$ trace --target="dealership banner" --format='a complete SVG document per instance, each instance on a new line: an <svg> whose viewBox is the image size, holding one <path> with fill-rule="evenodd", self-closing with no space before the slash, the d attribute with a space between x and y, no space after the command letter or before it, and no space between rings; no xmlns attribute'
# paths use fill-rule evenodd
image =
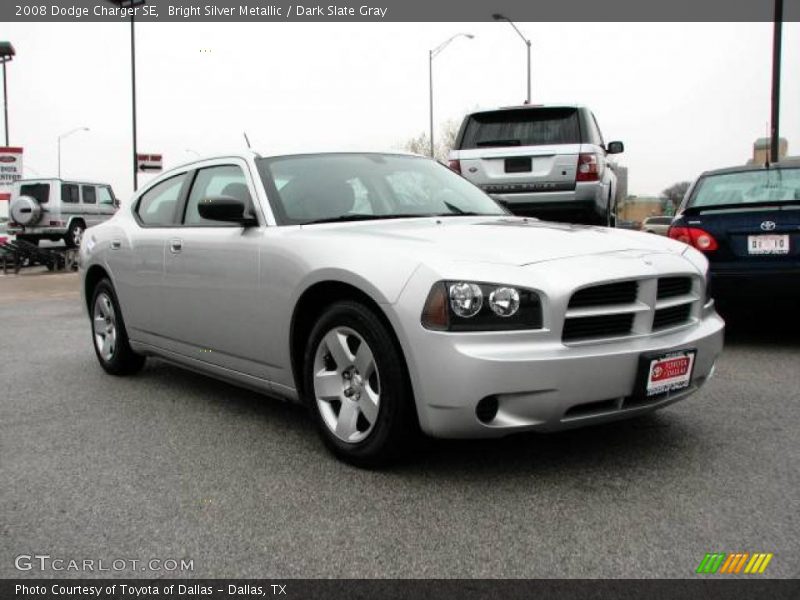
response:
<svg viewBox="0 0 800 600"><path fill-rule="evenodd" d="M246 0L232 2L225 0L97 0L54 0L39 2L4 0L0 5L0 20L37 22L56 21L111 21L131 18L153 22L205 21L210 22L288 22L360 21L373 22L387 21L400 22L467 22L490 21L494 13L501 13L518 22L668 21L673 22L702 21L773 21L774 3L770 0L574 0L568 2L554 2L550 0L473 0L469 2L449 0L340 0L318 3L314 0ZM800 2L789 0L784 7L784 21L800 21Z"/></svg>
<svg viewBox="0 0 800 600"><path fill-rule="evenodd" d="M292 579L258 580L232 580L142 579L138 580L104 579L83 580L11 579L0 580L0 597L4 600L32 598L77 600L172 599L201 598L212 600L252 599L257 598L296 600L349 600L353 599L400 600L493 600L498 597L507 600L531 600L540 598L551 600L594 600L610 598L621 600L630 598L671 599L678 598L712 600L796 600L800 591L800 583L796 580L780 580L759 578L746 580L726 579L637 580L426 580L414 579L392 580L296 580Z"/></svg>
<svg viewBox="0 0 800 600"><path fill-rule="evenodd" d="M10 200L11 190L14 182L22 178L23 164L23 148L19 147L0 147L0 202L6 202ZM0 213L5 213L7 207L0 206Z"/></svg>

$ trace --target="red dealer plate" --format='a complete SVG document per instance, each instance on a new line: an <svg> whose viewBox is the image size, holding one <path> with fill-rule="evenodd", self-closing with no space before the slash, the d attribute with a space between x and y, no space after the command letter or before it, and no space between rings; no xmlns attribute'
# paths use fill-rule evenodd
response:
<svg viewBox="0 0 800 600"><path fill-rule="evenodd" d="M684 389L690 386L696 354L696 350L683 350L657 356L650 356L644 357L645 378L644 391L646 397L656 396Z"/></svg>

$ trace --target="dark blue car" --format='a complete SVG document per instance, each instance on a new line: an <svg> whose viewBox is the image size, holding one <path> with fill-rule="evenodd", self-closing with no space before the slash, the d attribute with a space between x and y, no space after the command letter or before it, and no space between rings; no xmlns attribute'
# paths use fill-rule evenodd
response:
<svg viewBox="0 0 800 600"><path fill-rule="evenodd" d="M770 166L748 166L704 172L686 193L668 233L669 237L685 242L704 252L709 261L715 296L772 293L777 289L800 291L800 165L778 164Z"/></svg>

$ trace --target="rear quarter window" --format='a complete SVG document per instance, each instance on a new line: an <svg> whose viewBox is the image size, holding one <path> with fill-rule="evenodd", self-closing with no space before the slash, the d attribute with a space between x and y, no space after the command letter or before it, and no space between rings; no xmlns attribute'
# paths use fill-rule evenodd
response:
<svg viewBox="0 0 800 600"><path fill-rule="evenodd" d="M63 184L61 190L61 199L62 203L79 203L79 189L77 185L73 184Z"/></svg>
<svg viewBox="0 0 800 600"><path fill-rule="evenodd" d="M487 147L574 144L581 143L581 137L578 108L513 109L478 113L469 116L465 126L459 149L469 149Z"/></svg>

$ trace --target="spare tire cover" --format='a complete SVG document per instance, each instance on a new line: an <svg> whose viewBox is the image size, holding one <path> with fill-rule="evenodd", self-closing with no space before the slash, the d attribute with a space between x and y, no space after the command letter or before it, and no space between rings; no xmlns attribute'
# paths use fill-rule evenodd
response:
<svg viewBox="0 0 800 600"><path fill-rule="evenodd" d="M42 210L40 205L35 198L28 196L20 196L13 201L10 208L11 216L14 221L24 226L32 225L38 222L41 217Z"/></svg>

